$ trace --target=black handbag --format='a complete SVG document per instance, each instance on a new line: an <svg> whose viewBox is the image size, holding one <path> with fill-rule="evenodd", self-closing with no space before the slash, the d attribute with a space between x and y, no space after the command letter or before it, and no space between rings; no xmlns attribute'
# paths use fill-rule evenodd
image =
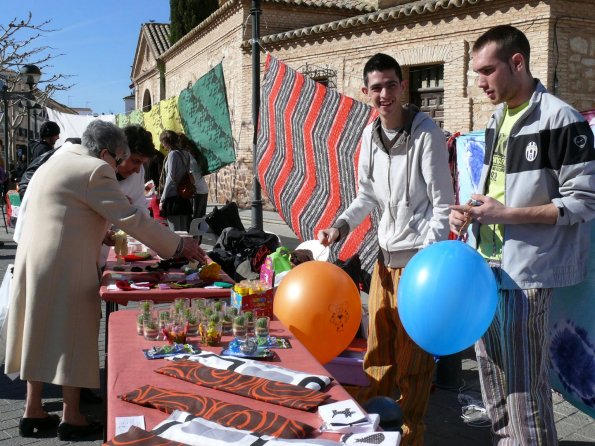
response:
<svg viewBox="0 0 595 446"><path fill-rule="evenodd" d="M241 231L245 231L245 229L240 218L238 208L236 202L230 202L219 208L215 207L204 219L214 233L218 236L220 236L224 229L228 227L233 227L238 229Z"/></svg>

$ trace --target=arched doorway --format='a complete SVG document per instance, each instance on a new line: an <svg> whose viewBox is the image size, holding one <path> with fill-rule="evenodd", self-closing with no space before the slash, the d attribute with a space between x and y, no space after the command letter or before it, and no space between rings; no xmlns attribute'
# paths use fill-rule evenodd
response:
<svg viewBox="0 0 595 446"><path fill-rule="evenodd" d="M145 112L150 111L152 107L152 105L151 96L149 91L150 90L146 89L143 96L142 111Z"/></svg>

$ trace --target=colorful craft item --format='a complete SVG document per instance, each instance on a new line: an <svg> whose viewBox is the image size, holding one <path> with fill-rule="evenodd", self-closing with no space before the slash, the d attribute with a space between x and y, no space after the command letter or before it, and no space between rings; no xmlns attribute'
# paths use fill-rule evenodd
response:
<svg viewBox="0 0 595 446"><path fill-rule="evenodd" d="M211 280L215 281L219 278L221 271L221 267L217 262L212 262L203 266L199 271L199 275L200 279L207 280Z"/></svg>
<svg viewBox="0 0 595 446"><path fill-rule="evenodd" d="M146 358L151 360L155 359L159 359L180 354L195 354L200 351L190 344L183 344L175 343L172 345L164 345L159 347L155 346L151 349L143 350L144 354Z"/></svg>
<svg viewBox="0 0 595 446"><path fill-rule="evenodd" d="M199 385L254 399L295 409L307 411L316 408L330 396L321 392L293 385L256 377L251 377L227 370L223 371L190 361L174 361L169 365L155 370L156 372Z"/></svg>
<svg viewBox="0 0 595 446"><path fill-rule="evenodd" d="M143 290L148 290L156 286L156 282L145 281L121 280L115 282L116 287L120 290L126 291Z"/></svg>
<svg viewBox="0 0 595 446"><path fill-rule="evenodd" d="M176 410L183 410L192 414L218 423L224 426L239 428L273 436L281 438L295 438L299 439L307 437L315 429L311 426L294 420L288 419L272 412L252 409L241 405L228 403L208 397L195 394L165 389L149 385L145 385L125 394L120 395L119 399L135 404L160 410L168 414Z"/></svg>
<svg viewBox="0 0 595 446"><path fill-rule="evenodd" d="M137 261L144 261L149 260L153 257L150 253L146 252L136 252L134 253L128 254L124 256L124 260L132 262Z"/></svg>

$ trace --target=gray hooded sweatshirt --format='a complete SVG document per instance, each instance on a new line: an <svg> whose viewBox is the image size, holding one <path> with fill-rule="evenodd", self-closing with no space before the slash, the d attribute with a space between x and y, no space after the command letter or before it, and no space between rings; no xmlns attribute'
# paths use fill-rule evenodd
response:
<svg viewBox="0 0 595 446"><path fill-rule="evenodd" d="M434 242L447 239L449 233L448 216L450 212L449 206L455 202L452 179L450 174L445 136L442 131L427 114L421 112L413 104L404 106L406 126L390 147L385 147L382 141L380 118L364 128L358 166L358 194L352 203L338 218L333 226L339 229L342 238L359 225L375 207L379 207L381 216L378 226L378 240L385 265L393 268L404 267L412 256L421 248Z"/></svg>

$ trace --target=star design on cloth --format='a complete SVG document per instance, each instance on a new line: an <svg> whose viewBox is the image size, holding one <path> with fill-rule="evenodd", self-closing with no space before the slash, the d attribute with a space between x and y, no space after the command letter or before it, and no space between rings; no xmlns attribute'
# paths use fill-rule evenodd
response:
<svg viewBox="0 0 595 446"><path fill-rule="evenodd" d="M344 418L348 418L355 414L356 412L351 410L350 408L346 408L342 410L333 410L333 414L332 418L333 418L337 415L341 415L342 414L346 417Z"/></svg>

